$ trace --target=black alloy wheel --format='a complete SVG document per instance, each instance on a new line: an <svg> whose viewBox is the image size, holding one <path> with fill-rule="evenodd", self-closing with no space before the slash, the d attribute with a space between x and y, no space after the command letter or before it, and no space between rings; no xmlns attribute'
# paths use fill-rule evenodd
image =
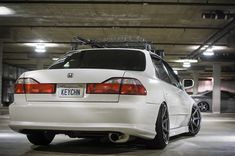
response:
<svg viewBox="0 0 235 156"><path fill-rule="evenodd" d="M190 136L194 136L199 132L201 124L201 115L200 110L198 106L194 105L192 108L192 111L188 127L189 127L189 131L188 133Z"/></svg>
<svg viewBox="0 0 235 156"><path fill-rule="evenodd" d="M148 147L154 149L161 149L165 148L169 141L169 115L168 111L167 106L164 102L160 107L157 120L155 127L156 132L157 134L154 139L149 141L148 143Z"/></svg>

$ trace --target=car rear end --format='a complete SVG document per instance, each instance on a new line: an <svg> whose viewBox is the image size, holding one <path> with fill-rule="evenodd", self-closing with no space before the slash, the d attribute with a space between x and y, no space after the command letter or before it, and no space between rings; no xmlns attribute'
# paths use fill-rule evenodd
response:
<svg viewBox="0 0 235 156"><path fill-rule="evenodd" d="M153 138L155 135L153 127L149 127L148 119L148 115L152 108L146 106L146 98L148 94L147 88L148 84L148 80L143 76L146 71L146 55L148 54L138 50L112 49L100 49L96 50L85 50L71 53L60 59L47 70L42 70L26 72L17 80L15 88L15 102L10 107L10 115L11 119L10 126L13 130L23 133L29 133L35 130L45 130L56 131L65 133L70 132L80 132L86 134L97 133L101 132L105 133L116 132L147 138ZM130 73L135 73L133 77L126 77Z"/></svg>

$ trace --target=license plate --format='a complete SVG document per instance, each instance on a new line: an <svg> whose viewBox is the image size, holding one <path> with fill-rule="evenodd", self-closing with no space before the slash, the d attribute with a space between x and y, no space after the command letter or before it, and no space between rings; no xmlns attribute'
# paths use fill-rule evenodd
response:
<svg viewBox="0 0 235 156"><path fill-rule="evenodd" d="M59 97L68 98L66 97L70 98L83 97L83 88L59 88Z"/></svg>

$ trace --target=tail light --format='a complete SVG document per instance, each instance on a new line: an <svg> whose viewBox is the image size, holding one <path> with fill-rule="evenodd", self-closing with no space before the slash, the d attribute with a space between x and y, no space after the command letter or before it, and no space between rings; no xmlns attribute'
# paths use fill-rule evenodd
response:
<svg viewBox="0 0 235 156"><path fill-rule="evenodd" d="M23 78L16 80L15 89L15 93L18 94L51 94L55 93L56 87L56 86L57 85L53 84L40 83L33 79L29 78L25 78L21 79Z"/></svg>
<svg viewBox="0 0 235 156"><path fill-rule="evenodd" d="M141 83L139 80L132 78L112 78L108 80L103 82L104 83L97 83L87 84L86 94L113 94L132 95L147 95L147 92L145 88Z"/></svg>
<svg viewBox="0 0 235 156"><path fill-rule="evenodd" d="M18 79L15 84L15 93L18 94L24 94L25 92L25 91L24 87L25 89L24 84L24 79Z"/></svg>

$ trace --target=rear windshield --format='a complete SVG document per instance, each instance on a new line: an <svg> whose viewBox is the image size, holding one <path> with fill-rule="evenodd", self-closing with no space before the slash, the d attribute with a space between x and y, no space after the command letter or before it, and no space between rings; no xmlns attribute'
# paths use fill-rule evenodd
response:
<svg viewBox="0 0 235 156"><path fill-rule="evenodd" d="M85 51L69 54L63 58L59 59L56 63L52 65L49 69L54 69L81 68L85 68L106 69L112 69L125 70L144 71L146 66L145 55L143 52L131 50L87 50L89 51Z"/></svg>

